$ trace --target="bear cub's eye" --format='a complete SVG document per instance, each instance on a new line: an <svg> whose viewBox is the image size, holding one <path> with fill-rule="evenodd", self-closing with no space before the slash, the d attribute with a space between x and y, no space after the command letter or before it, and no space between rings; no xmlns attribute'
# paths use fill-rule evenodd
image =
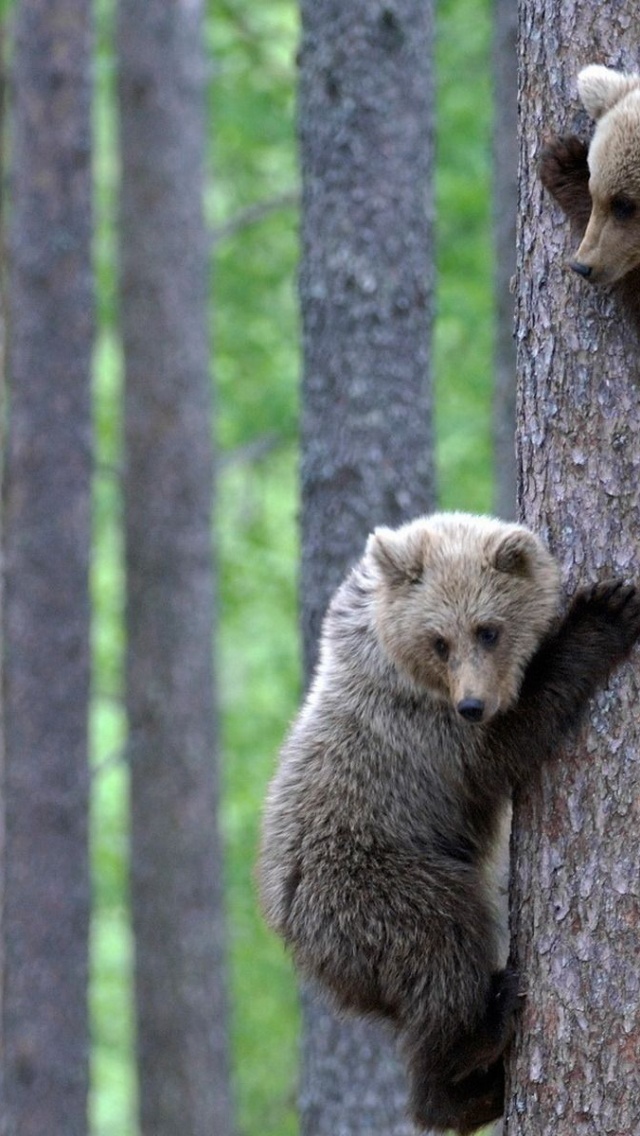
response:
<svg viewBox="0 0 640 1136"><path fill-rule="evenodd" d="M433 641L433 647L435 652L441 660L446 661L449 656L449 646L446 640L442 637L436 637Z"/></svg>
<svg viewBox="0 0 640 1136"><path fill-rule="evenodd" d="M500 634L499 629L493 626L487 625L477 627L476 636L480 644L484 647L488 649L495 647L498 642Z"/></svg>
<svg viewBox="0 0 640 1136"><path fill-rule="evenodd" d="M617 221L624 222L631 219L636 214L637 208L636 203L630 198L624 195L617 195L611 199L610 207L612 214Z"/></svg>

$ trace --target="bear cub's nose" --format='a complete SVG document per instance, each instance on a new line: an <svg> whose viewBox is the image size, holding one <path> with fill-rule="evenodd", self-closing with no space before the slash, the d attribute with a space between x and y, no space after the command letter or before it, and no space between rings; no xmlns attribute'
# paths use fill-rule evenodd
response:
<svg viewBox="0 0 640 1136"><path fill-rule="evenodd" d="M483 701L473 698L464 698L457 705L457 709L462 717L471 722L479 722L482 720L485 706Z"/></svg>

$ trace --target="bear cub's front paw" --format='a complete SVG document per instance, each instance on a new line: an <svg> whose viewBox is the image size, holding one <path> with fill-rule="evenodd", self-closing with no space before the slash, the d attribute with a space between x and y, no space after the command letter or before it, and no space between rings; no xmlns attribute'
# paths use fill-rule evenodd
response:
<svg viewBox="0 0 640 1136"><path fill-rule="evenodd" d="M635 585L619 579L610 579L579 590L574 597L569 613L569 619L584 626L586 630L591 631L601 647L611 659L622 659L627 655L640 636L640 592Z"/></svg>

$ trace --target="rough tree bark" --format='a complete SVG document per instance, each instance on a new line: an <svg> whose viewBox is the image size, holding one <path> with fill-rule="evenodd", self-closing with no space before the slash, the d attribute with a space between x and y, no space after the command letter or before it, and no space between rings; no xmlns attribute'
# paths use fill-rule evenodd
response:
<svg viewBox="0 0 640 1136"><path fill-rule="evenodd" d="M4 541L3 522L6 409L6 267L5 251L6 247L5 206L6 153L3 141L5 137L6 83L5 58L5 28L0 24L0 1055L6 1051L3 1041L3 985L4 963L4 895L5 857L5 769L4 746L4 658L3 654L4 594ZM4 1097L4 1063L0 1058L0 1107ZM4 1131L0 1120L0 1134Z"/></svg>
<svg viewBox="0 0 640 1136"><path fill-rule="evenodd" d="M212 420L207 308L208 245L203 216L205 145L205 70L202 39L203 3L166 4L163 0L121 0L118 37L122 164L121 201L121 298L125 364L125 511L128 639L127 686L131 773L131 859L141 1130L145 1136L228 1136L231 1126L223 939L221 856L217 828L216 730L212 665L214 586L212 559Z"/></svg>
<svg viewBox="0 0 640 1136"><path fill-rule="evenodd" d="M6 872L4 906L5 963L4 986L4 1131L12 1136L40 1136L44 1132L83 1136L87 1129L88 1035L86 995L88 960L89 876L87 837L87 709L89 686L89 615L88 586L91 450L90 379L93 321L91 264L90 65L90 6L87 0L31 0L17 4L13 55L12 154L9 284L9 359L10 412L5 492L6 591L5 610Z"/></svg>
<svg viewBox="0 0 640 1136"><path fill-rule="evenodd" d="M628 665L594 702L590 719L577 740L531 790L516 802L512 907L515 953L529 992L513 1049L509 1080L507 1133L525 1136L630 1136L640 1125L640 971L638 967L638 928L640 920L640 801L636 782L640 751L638 665ZM541 188L535 171L542 140L552 132L589 135L591 128L576 99L576 73L588 62L637 67L640 14L633 5L601 6L586 0L522 0L519 48L521 114L520 215L517 320L519 407L520 508L525 519L546 537L559 558L569 591L580 581L613 575L640 579L640 371L637 335L608 290L592 290L564 267L577 242L559 208Z"/></svg>
<svg viewBox="0 0 640 1136"><path fill-rule="evenodd" d="M517 40L518 6L513 0L494 0L493 77L493 222L495 261L494 275L495 315L493 422L494 446L494 508L497 515L507 519L515 519L517 475L515 443L516 403L516 355L514 337L514 299L512 284L516 266L516 225L518 192L517 175L518 162L517 101Z"/></svg>
<svg viewBox="0 0 640 1136"><path fill-rule="evenodd" d="M350 564L360 555L368 532L378 523L396 524L434 506L429 367L432 280L431 187L432 131L432 5L421 0L302 0L299 124L303 182L303 247L300 279L304 356L302 423L302 548L301 609L305 674L307 681L313 668L322 617L329 598ZM302 1131L308 1136L408 1136L413 1130L405 1115L406 1081L391 1038L380 1028L360 1022L339 1022L308 990L304 997L304 1029L301 1103Z"/></svg>

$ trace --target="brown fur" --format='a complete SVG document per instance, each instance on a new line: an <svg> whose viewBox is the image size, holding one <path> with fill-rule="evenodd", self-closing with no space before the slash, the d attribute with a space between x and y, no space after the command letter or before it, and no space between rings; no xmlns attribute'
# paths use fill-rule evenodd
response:
<svg viewBox="0 0 640 1136"><path fill-rule="evenodd" d="M582 70L578 77L578 90L585 109L597 123L589 146L573 135L551 139L543 150L540 166L541 180L570 218L581 240L570 266L591 283L615 284L637 327L640 323L640 75L628 75L595 64Z"/></svg>
<svg viewBox="0 0 640 1136"><path fill-rule="evenodd" d="M364 555L334 597L325 620L319 666L310 691L285 745L266 805L259 873L262 904L268 921L287 941L301 970L321 983L341 1008L388 1018L401 1033L410 1073L414 1119L423 1127L469 1133L501 1115L503 1104L503 1050L508 1043L519 998L518 977L511 968L500 969L500 896L487 864L492 861L511 792L557 749L560 740L575 724L589 696L630 649L640 632L640 602L634 589L615 582L579 591L563 621L558 620L559 579L554 561L537 538L521 526L459 513L422 518L398 530L376 530ZM477 722L465 720L471 699Z"/></svg>
<svg viewBox="0 0 640 1136"><path fill-rule="evenodd" d="M541 152L539 167L539 175L543 184L556 200L571 222L573 232L581 240L587 226L591 212L591 198L589 190L588 144L572 134L548 139Z"/></svg>
<svg viewBox="0 0 640 1136"><path fill-rule="evenodd" d="M592 66L581 71L578 77L578 89L584 107L597 122L588 152L589 188L592 201L592 211L584 237L576 255L576 262L590 269L589 280L593 282L614 283L640 264L640 75L622 75L606 67Z"/></svg>

